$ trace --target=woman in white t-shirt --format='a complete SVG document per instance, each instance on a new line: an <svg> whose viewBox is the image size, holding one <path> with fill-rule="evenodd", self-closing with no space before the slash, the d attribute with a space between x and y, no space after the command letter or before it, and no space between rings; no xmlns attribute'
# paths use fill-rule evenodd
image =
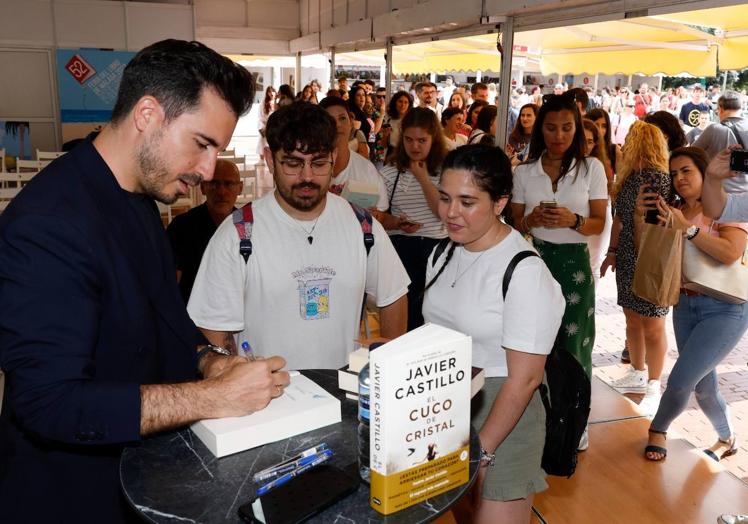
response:
<svg viewBox="0 0 748 524"><path fill-rule="evenodd" d="M531 234L535 246L556 280L561 284L567 303L560 335L560 344L574 356L591 377L591 355L595 337L595 293L588 246L589 236L601 234L604 225L608 198L607 181L603 164L595 158L586 156L586 140L580 112L572 95L546 95L538 115L531 140L528 162L515 168L514 189L512 200L512 214L515 226L522 234Z"/></svg>
<svg viewBox="0 0 748 524"><path fill-rule="evenodd" d="M464 113L462 109L454 107L449 107L442 110L441 122L445 139L445 143L449 151L453 150L467 143L467 136L458 132L464 123Z"/></svg>
<svg viewBox="0 0 748 524"><path fill-rule="evenodd" d="M474 512L476 522L528 522L534 494L547 488L541 464L545 435L545 413L537 389L543 377L546 356L551 350L564 310L564 302L560 287L541 260L533 255L516 264L505 298L501 290L506 268L515 255L533 249L517 232L502 222L500 216L512 190L511 164L505 154L498 148L482 145L466 145L449 153L444 162L439 190L438 212L448 231L450 244L440 243L427 263L427 281L423 309L424 319L471 335L473 365L485 369L486 385L474 398L471 416L473 425L478 429L482 450L481 468L475 486L481 502Z"/></svg>

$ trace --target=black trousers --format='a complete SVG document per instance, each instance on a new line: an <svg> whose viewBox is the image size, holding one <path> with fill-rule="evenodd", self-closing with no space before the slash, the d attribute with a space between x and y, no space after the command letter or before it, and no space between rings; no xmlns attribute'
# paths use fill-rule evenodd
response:
<svg viewBox="0 0 748 524"><path fill-rule="evenodd" d="M411 281L408 291L408 331L423 325L424 321L422 311L423 295L428 258L439 239L417 236L393 235L390 238L406 270Z"/></svg>

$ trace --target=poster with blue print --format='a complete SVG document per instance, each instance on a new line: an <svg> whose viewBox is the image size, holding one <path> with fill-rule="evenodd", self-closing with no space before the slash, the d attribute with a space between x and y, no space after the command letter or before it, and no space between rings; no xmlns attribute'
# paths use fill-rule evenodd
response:
<svg viewBox="0 0 748 524"><path fill-rule="evenodd" d="M58 85L62 124L75 123L108 122L115 103L119 86L124 68L136 52L113 51L92 49L61 49L57 51Z"/></svg>

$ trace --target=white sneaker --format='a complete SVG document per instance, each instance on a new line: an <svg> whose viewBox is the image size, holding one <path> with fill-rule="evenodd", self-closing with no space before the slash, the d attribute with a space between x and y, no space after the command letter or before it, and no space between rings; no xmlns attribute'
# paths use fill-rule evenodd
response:
<svg viewBox="0 0 748 524"><path fill-rule="evenodd" d="M578 445L577 451L586 451L589 447L589 437L588 430L589 426L588 424L585 428L585 429Z"/></svg>
<svg viewBox="0 0 748 524"><path fill-rule="evenodd" d="M626 374L622 377L612 382L611 386L619 392L622 393L646 393L647 389L647 370L637 370L631 366Z"/></svg>
<svg viewBox="0 0 748 524"><path fill-rule="evenodd" d="M659 380L649 380L647 384L645 395L639 405L640 411L646 416L652 418L656 414L661 397L661 386Z"/></svg>

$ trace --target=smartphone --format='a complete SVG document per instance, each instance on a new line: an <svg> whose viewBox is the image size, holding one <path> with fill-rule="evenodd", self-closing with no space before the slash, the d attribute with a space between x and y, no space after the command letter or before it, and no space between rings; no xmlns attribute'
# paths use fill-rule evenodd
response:
<svg viewBox="0 0 748 524"><path fill-rule="evenodd" d="M541 208L557 208L558 206L557 202L554 200L550 201L541 201L539 205L540 205Z"/></svg>
<svg viewBox="0 0 748 524"><path fill-rule="evenodd" d="M661 178L658 174L652 173L647 173L644 177L644 182L648 187L647 192L660 194L661 182ZM645 223L657 225L659 222L659 213L657 209L648 209L645 213Z"/></svg>
<svg viewBox="0 0 748 524"><path fill-rule="evenodd" d="M293 524L305 521L340 500L355 492L358 488L360 482L358 476L354 474L352 465L343 469L328 465L321 465L295 478L286 484L268 493L260 498L262 510L260 515L255 513L250 502L238 507L239 516L244 522L253 523L261 522L267 524Z"/></svg>
<svg viewBox="0 0 748 524"><path fill-rule="evenodd" d="M732 150L730 158L730 170L738 172L748 172L748 151L744 150Z"/></svg>

